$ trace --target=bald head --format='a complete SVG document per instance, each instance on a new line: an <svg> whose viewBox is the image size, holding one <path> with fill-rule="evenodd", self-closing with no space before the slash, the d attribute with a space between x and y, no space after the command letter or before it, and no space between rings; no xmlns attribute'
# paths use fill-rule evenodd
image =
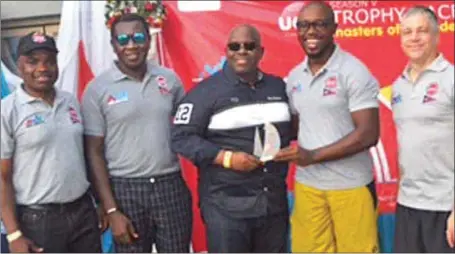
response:
<svg viewBox="0 0 455 254"><path fill-rule="evenodd" d="M261 37L259 32L256 27L253 26L248 24L244 24L236 26L232 29L229 35L229 41L232 41L232 39L240 35L244 34L248 35L259 47L261 44Z"/></svg>
<svg viewBox="0 0 455 254"><path fill-rule="evenodd" d="M261 39L259 31L253 26L248 24L244 24L234 27L230 32L226 50L227 64L233 69L236 74L245 80L249 80L257 78L258 65L263 56L264 50L261 44Z"/></svg>
<svg viewBox="0 0 455 254"><path fill-rule="evenodd" d="M325 2L323 1L312 1L307 4L304 5L300 11L300 14L302 14L306 11L308 10L309 11L317 9L318 10L323 12L326 20L331 23L334 24L335 22L335 17L334 12L331 6Z"/></svg>

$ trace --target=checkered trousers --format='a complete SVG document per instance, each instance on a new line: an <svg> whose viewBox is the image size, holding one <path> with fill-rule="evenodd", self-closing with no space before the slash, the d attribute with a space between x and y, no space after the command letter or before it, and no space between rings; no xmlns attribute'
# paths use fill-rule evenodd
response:
<svg viewBox="0 0 455 254"><path fill-rule="evenodd" d="M192 234L192 209L191 194L184 181L180 172L150 178L111 178L111 185L115 198L120 210L131 220L136 231L140 237L131 245L116 244L115 248L117 253L129 253L134 252L151 253L153 244L155 244L158 252L165 253L188 253Z"/></svg>

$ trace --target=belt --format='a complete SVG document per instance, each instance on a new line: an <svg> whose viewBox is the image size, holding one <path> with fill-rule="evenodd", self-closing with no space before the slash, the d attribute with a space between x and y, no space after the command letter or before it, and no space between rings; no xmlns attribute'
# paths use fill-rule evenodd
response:
<svg viewBox="0 0 455 254"><path fill-rule="evenodd" d="M115 177L117 176L110 177L110 180L114 182L115 183L129 183L133 184L148 183L154 183L158 181L163 181L175 179L182 177L182 173L181 171L178 171L169 173L166 174L156 175L148 177L139 177L135 178L123 177Z"/></svg>
<svg viewBox="0 0 455 254"><path fill-rule="evenodd" d="M17 208L21 210L34 210L45 211L72 210L87 201L91 202L91 198L89 194L87 192L79 198L73 201L65 203L50 203L44 204L22 205L17 205Z"/></svg>

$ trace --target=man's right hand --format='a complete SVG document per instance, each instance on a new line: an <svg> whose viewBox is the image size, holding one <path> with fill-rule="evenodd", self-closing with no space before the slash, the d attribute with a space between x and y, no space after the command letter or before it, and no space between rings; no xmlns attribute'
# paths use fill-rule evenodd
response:
<svg viewBox="0 0 455 254"><path fill-rule="evenodd" d="M233 152L231 160L231 167L233 170L242 171L251 171L259 167L262 163L258 158L252 155L242 152Z"/></svg>
<svg viewBox="0 0 455 254"><path fill-rule="evenodd" d="M43 248L41 248L35 245L32 241L27 238L23 236L22 236L17 239L9 243L9 248L11 253L22 253L39 252L43 252Z"/></svg>
<svg viewBox="0 0 455 254"><path fill-rule="evenodd" d="M106 216L108 216L109 224L116 242L120 244L130 244L136 239L140 236L136 233L132 223L124 214L119 211L117 211L110 214Z"/></svg>
<svg viewBox="0 0 455 254"><path fill-rule="evenodd" d="M107 216L105 213L104 207L101 205L99 205L96 209L98 217L99 223L99 227L102 234L108 227L108 223L109 224Z"/></svg>

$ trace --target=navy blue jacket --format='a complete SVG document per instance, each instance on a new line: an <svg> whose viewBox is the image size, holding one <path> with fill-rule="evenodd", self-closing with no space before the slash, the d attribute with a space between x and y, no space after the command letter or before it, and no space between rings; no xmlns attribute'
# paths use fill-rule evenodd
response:
<svg viewBox="0 0 455 254"><path fill-rule="evenodd" d="M289 163L267 162L264 167L258 168L250 172L240 172L217 165L213 163L217 155L221 149L246 152L253 155L255 130L258 126L263 139L263 126L264 120L273 123L280 133L282 147L288 146L291 139L291 131L290 112L284 82L281 78L261 72L260 78L253 88L241 81L229 66L225 65L223 69L196 85L182 100L175 114L172 135L172 150L192 161L199 168L199 185L200 205L208 204L217 206L231 216L242 218L256 217L288 212L286 179Z"/></svg>

